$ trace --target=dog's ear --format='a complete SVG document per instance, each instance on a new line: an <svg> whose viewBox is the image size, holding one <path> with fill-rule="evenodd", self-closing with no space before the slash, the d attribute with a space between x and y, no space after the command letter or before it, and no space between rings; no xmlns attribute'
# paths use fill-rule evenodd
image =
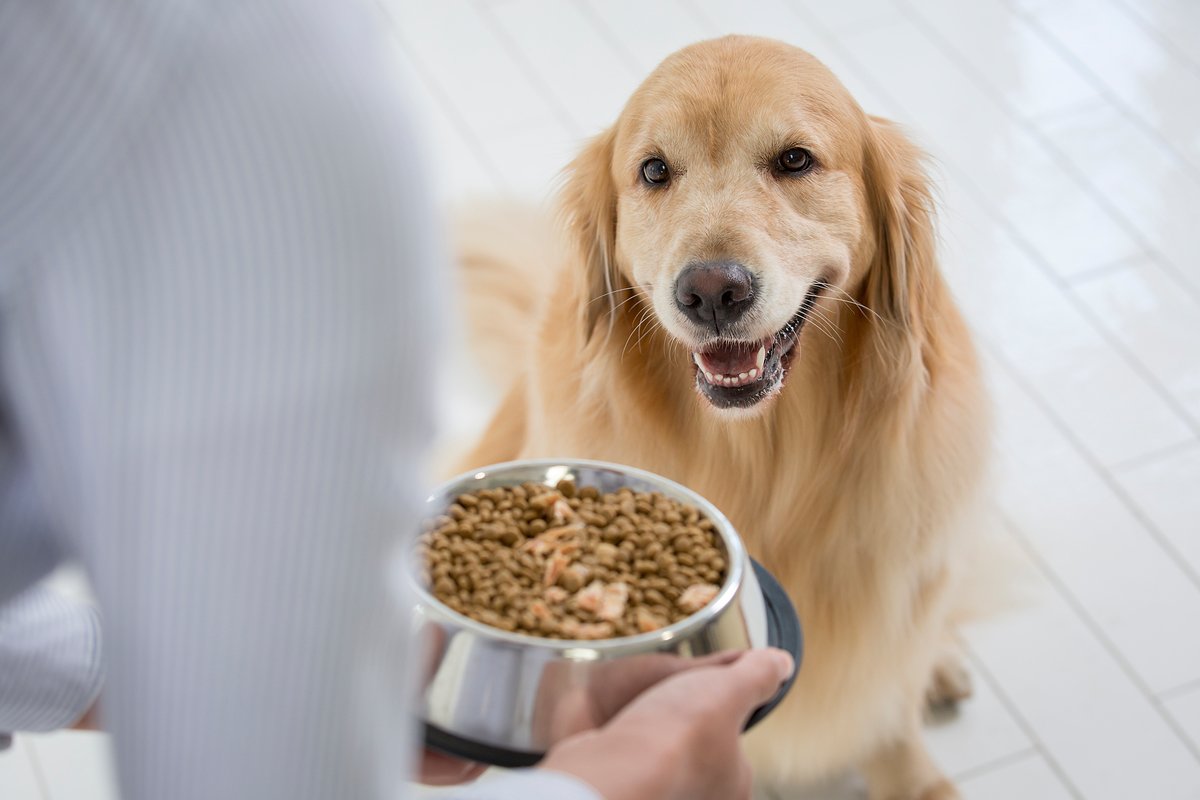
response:
<svg viewBox="0 0 1200 800"><path fill-rule="evenodd" d="M923 323L922 317L936 278L936 243L933 225L933 200L931 184L925 170L924 155L893 122L870 116L865 158L865 174L873 213L877 246L865 287L867 304L881 316L910 330Z"/></svg>
<svg viewBox="0 0 1200 800"><path fill-rule="evenodd" d="M614 262L616 229L616 190L612 177L612 167L615 133L614 127L592 139L566 169L565 180L560 195L561 213L576 256L573 274L585 340L590 339L605 317L611 326L611 314L618 304L615 292L623 287L619 273Z"/></svg>

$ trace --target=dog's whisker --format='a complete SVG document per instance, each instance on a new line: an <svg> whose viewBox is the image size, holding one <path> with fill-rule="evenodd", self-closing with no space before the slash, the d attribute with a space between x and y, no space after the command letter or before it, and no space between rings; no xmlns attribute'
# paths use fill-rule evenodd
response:
<svg viewBox="0 0 1200 800"><path fill-rule="evenodd" d="M842 288L832 284L826 284L826 288L840 293L844 297L836 297L826 294L829 299L852 306L874 317L881 322L886 322L888 321L874 310L857 300Z"/></svg>
<svg viewBox="0 0 1200 800"><path fill-rule="evenodd" d="M618 304L611 306L608 310L608 315L610 319L614 319L617 312L625 305L632 300L638 299L638 295L634 295Z"/></svg>
<svg viewBox="0 0 1200 800"><path fill-rule="evenodd" d="M637 318L637 330L654 318L654 308L648 308ZM653 326L647 326L634 344L634 348L640 348L642 343L642 339L646 338L647 333L653 330Z"/></svg>
<svg viewBox="0 0 1200 800"><path fill-rule="evenodd" d="M608 317L610 321L614 319L617 312L624 306L630 302L641 299L641 295L635 292L619 303L613 303L610 298L608 313ZM611 295L621 291L631 291L635 288L640 287L644 287L648 288L650 284L639 284L633 287L614 290L606 295ZM596 300L601 298L595 298L592 302Z"/></svg>
<svg viewBox="0 0 1200 800"><path fill-rule="evenodd" d="M640 349L640 345L647 335L653 334L653 327L649 325L634 344L635 349Z"/></svg>
<svg viewBox="0 0 1200 800"><path fill-rule="evenodd" d="M810 315L809 319L817 329L840 345L844 344L841 334L841 329L837 324L836 319L825 315L828 314L828 310L822 308L820 315L816 314Z"/></svg>
<svg viewBox="0 0 1200 800"><path fill-rule="evenodd" d="M621 357L623 359L629 347L629 340L636 334L647 319L649 314L653 313L653 309L648 307L639 314L622 350ZM640 344L642 337L639 336L638 340L635 344L635 348Z"/></svg>
<svg viewBox="0 0 1200 800"><path fill-rule="evenodd" d="M639 338L635 344L635 347L639 347L643 339L654 332L655 328L654 322L656 318L656 316L652 307L650 307L642 319L642 324L649 323L651 324L646 325L645 331Z"/></svg>
<svg viewBox="0 0 1200 800"><path fill-rule="evenodd" d="M633 336L638 330L636 323L631 329L629 334L626 339L621 351L620 360L624 360L623 359L628 349L629 343Z"/></svg>
<svg viewBox="0 0 1200 800"><path fill-rule="evenodd" d="M836 317L828 307L818 304L813 307L808 319L813 325L825 335L840 345L844 344L841 334L842 332Z"/></svg>
<svg viewBox="0 0 1200 800"><path fill-rule="evenodd" d="M626 287L620 287L604 293L593 298L587 303L590 304L609 298L614 295L624 292L635 292L639 289L651 289L651 284L636 284Z"/></svg>
<svg viewBox="0 0 1200 800"><path fill-rule="evenodd" d="M647 311L640 316L637 326L639 329L647 322L651 321L653 309L647 309ZM634 345L635 349L640 349L641 343L647 335L653 331L653 325L646 327L644 331L637 340Z"/></svg>

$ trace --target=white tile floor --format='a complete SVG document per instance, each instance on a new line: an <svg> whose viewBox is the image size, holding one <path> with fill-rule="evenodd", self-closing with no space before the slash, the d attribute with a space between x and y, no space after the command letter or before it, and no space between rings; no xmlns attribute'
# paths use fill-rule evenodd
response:
<svg viewBox="0 0 1200 800"><path fill-rule="evenodd" d="M425 111L445 199L500 193L542 199L579 142L611 121L636 84L666 53L697 39L730 32L765 34L805 47L827 62L870 111L902 120L934 156L942 186L945 266L983 344L998 409L996 516L1027 562L1036 593L1021 609L967 632L979 693L957 718L930 727L933 751L971 800L1197 800L1200 796L1200 257L1194 237L1200 226L1200 3L1194 0L420 0L384 0L397 41L398 68L416 75L415 98ZM113 800L105 737L95 734L19 737L14 751L0 756L0 798L7 800ZM478 425L484 403L456 398L446 405L461 434L464 407ZM806 797L859 798L860 786L851 780Z"/></svg>

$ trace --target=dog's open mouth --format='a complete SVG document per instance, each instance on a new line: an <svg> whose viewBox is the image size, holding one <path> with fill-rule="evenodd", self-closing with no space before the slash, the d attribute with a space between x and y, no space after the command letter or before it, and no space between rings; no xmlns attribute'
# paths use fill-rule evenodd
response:
<svg viewBox="0 0 1200 800"><path fill-rule="evenodd" d="M798 348L799 336L818 298L827 285L826 281L818 281L813 284L797 312L781 330L768 339L748 342L742 341L719 340L692 354L697 370L696 377L697 387L701 394L717 408L749 408L778 392Z"/></svg>

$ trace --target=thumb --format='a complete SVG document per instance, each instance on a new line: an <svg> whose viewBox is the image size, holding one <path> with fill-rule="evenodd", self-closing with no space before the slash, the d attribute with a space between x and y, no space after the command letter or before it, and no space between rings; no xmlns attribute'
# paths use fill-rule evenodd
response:
<svg viewBox="0 0 1200 800"><path fill-rule="evenodd" d="M785 651L773 647L747 651L731 664L720 668L721 680L714 682L713 690L721 696L720 701L731 715L740 715L743 719L774 696L781 684L791 676L795 666L792 656Z"/></svg>

